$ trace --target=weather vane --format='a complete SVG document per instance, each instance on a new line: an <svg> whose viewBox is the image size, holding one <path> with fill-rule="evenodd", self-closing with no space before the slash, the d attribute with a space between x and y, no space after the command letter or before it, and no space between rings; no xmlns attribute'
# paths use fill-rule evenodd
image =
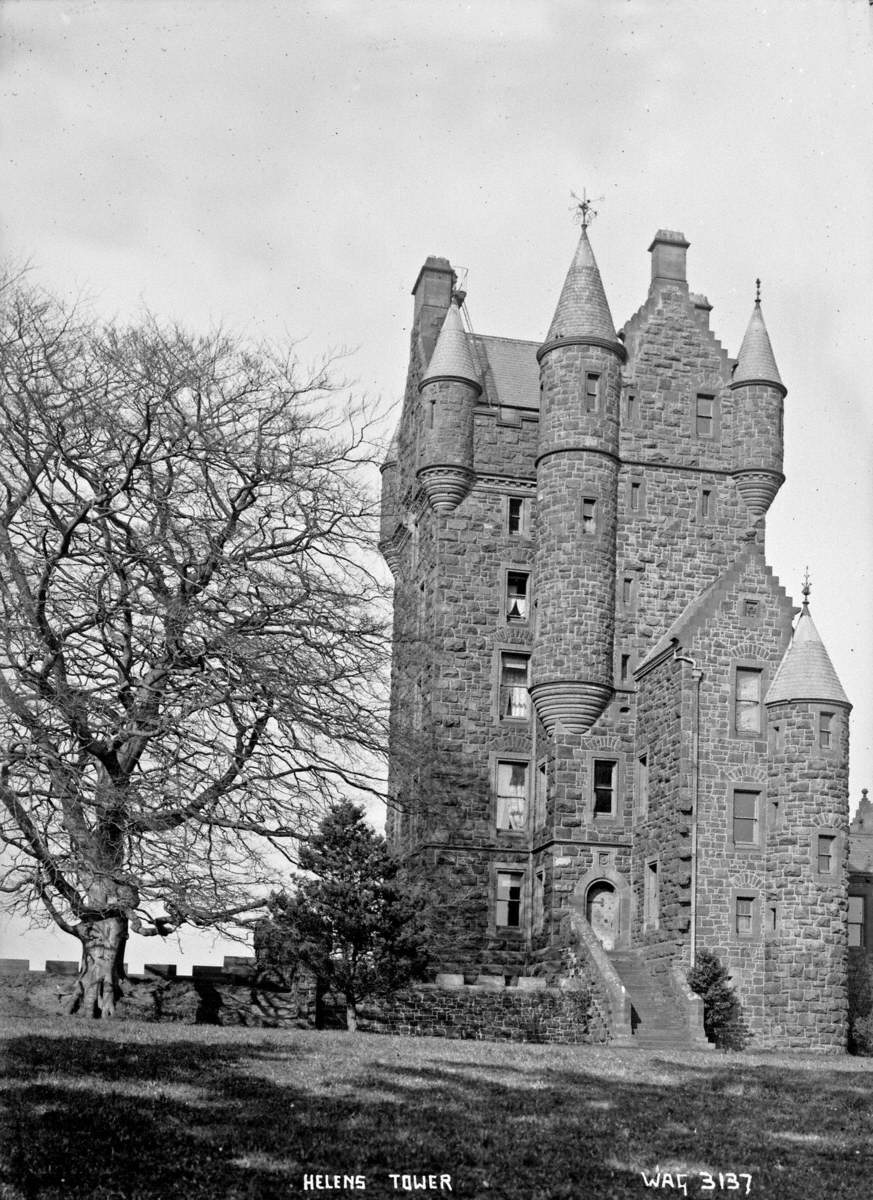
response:
<svg viewBox="0 0 873 1200"><path fill-rule="evenodd" d="M761 299L761 282L760 278L756 278L756 294L755 303L760 305Z"/></svg>
<svg viewBox="0 0 873 1200"><path fill-rule="evenodd" d="M808 567L806 567L803 582L802 593L804 597L804 604L808 604L809 597L811 589Z"/></svg>
<svg viewBox="0 0 873 1200"><path fill-rule="evenodd" d="M584 188L581 199L576 193L571 191L571 196L574 202L570 210L574 212L574 218L579 221L585 230L597 215L597 210L593 209L593 204L601 202L604 198L602 196L594 200L587 197L586 191Z"/></svg>

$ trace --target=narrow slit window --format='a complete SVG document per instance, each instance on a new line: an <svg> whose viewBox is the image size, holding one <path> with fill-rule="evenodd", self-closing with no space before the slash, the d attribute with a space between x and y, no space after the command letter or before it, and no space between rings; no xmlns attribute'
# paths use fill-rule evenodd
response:
<svg viewBox="0 0 873 1200"><path fill-rule="evenodd" d="M649 805L649 775L648 754L643 754L639 756L637 763L637 793L639 812L644 815L647 814Z"/></svg>
<svg viewBox="0 0 873 1200"><path fill-rule="evenodd" d="M702 488L700 495L700 515L702 520L707 520L712 516L713 506L713 494L711 488Z"/></svg>
<svg viewBox="0 0 873 1200"><path fill-rule="evenodd" d="M630 662L630 655L626 653L622 653L620 657L620 682L623 684L627 684L629 680Z"/></svg>
<svg viewBox="0 0 873 1200"><path fill-rule="evenodd" d="M584 534L593 535L596 531L596 500L593 498L583 498L582 503L582 530Z"/></svg>
<svg viewBox="0 0 873 1200"><path fill-rule="evenodd" d="M646 863L644 886L644 924L646 928L657 928L659 917L659 869L657 860Z"/></svg>
<svg viewBox="0 0 873 1200"><path fill-rule="evenodd" d="M626 395L626 420L629 425L636 424L638 413L638 405L636 393L632 391L628 391Z"/></svg>
<svg viewBox="0 0 873 1200"><path fill-rule="evenodd" d="M527 720L530 714L530 699L528 690L529 678L529 656L507 652L500 655L500 719Z"/></svg>
<svg viewBox="0 0 873 1200"><path fill-rule="evenodd" d="M528 767L526 763L518 762L498 761L496 772L496 824L498 829L505 831L523 831L526 824L527 785Z"/></svg>
<svg viewBox="0 0 873 1200"><path fill-rule="evenodd" d="M625 609L629 609L633 607L635 600L636 589L635 584L635 577L631 575L625 575L622 580L622 603Z"/></svg>
<svg viewBox="0 0 873 1200"><path fill-rule="evenodd" d="M523 623L528 620L529 612L529 581L530 577L528 572L508 571L507 578L505 604L505 613L507 621L515 623Z"/></svg>
<svg viewBox="0 0 873 1200"><path fill-rule="evenodd" d="M630 508L631 512L637 513L641 511L642 503L642 484L638 481L631 481L629 497L630 503Z"/></svg>

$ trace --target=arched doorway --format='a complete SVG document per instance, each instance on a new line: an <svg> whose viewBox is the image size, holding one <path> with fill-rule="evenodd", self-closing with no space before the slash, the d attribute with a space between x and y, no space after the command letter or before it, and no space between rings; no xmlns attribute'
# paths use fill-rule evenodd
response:
<svg viewBox="0 0 873 1200"><path fill-rule="evenodd" d="M620 931L620 918L619 897L614 886L605 880L599 880L590 886L586 896L585 915L595 935L606 950L613 950L618 942Z"/></svg>

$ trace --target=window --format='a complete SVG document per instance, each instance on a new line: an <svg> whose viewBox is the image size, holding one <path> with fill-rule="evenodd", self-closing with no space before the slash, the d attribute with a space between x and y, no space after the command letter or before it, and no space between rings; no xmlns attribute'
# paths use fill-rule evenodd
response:
<svg viewBox="0 0 873 1200"><path fill-rule="evenodd" d="M758 809L760 793L756 791L735 789L733 795L733 818L732 822L733 836L734 845L758 845Z"/></svg>
<svg viewBox="0 0 873 1200"><path fill-rule="evenodd" d="M629 509L633 513L638 513L642 511L643 507L643 484L641 480L631 480L629 485L628 498Z"/></svg>
<svg viewBox="0 0 873 1200"><path fill-rule="evenodd" d="M526 654L503 652L500 656L499 710L500 719L527 720L530 714L530 700L528 690L529 662L530 656Z"/></svg>
<svg viewBox="0 0 873 1200"><path fill-rule="evenodd" d="M620 656L620 683L625 684L629 683L630 661L630 655L626 653L622 653Z"/></svg>
<svg viewBox="0 0 873 1200"><path fill-rule="evenodd" d="M649 778L648 755L645 753L638 757L637 764L637 793L638 807L641 814L647 814L649 805Z"/></svg>
<svg viewBox="0 0 873 1200"><path fill-rule="evenodd" d="M633 575L624 575L622 579L621 590L621 597L622 605L625 610L632 610L636 604L637 588L637 578Z"/></svg>
<svg viewBox="0 0 873 1200"><path fill-rule="evenodd" d="M824 750L831 749L833 744L833 713L823 711L819 713L818 735L819 739L819 747Z"/></svg>
<svg viewBox="0 0 873 1200"><path fill-rule="evenodd" d="M700 437L711 438L715 436L716 414L716 405L715 398L710 395L698 394L696 398L696 434Z"/></svg>
<svg viewBox="0 0 873 1200"><path fill-rule="evenodd" d="M779 800L776 798L769 798L767 805L767 826L769 830L774 830L778 829L781 809Z"/></svg>
<svg viewBox="0 0 873 1200"><path fill-rule="evenodd" d="M701 489L701 500L700 504L701 516L705 518L709 517L711 514L711 509L712 493L711 489Z"/></svg>
<svg viewBox="0 0 873 1200"><path fill-rule="evenodd" d="M636 425L638 414L638 403L636 393L632 391L626 392L625 411L626 422L630 425Z"/></svg>
<svg viewBox="0 0 873 1200"><path fill-rule="evenodd" d="M817 838L817 869L819 874L833 874L836 864L836 836L827 834L819 834Z"/></svg>
<svg viewBox="0 0 873 1200"><path fill-rule="evenodd" d="M592 498L582 498L582 533L589 535L593 535L596 531L596 500Z"/></svg>
<svg viewBox="0 0 873 1200"><path fill-rule="evenodd" d="M594 801L593 810L594 816L610 816L615 814L615 798L617 763L613 760L594 760L593 769L593 779Z"/></svg>
<svg viewBox="0 0 873 1200"><path fill-rule="evenodd" d="M778 902L768 902L766 910L766 918L765 933L772 935L778 933L779 919Z"/></svg>
<svg viewBox="0 0 873 1200"><path fill-rule="evenodd" d="M497 871L497 877L495 919L496 926L502 928L521 928L521 904L523 881L523 872L517 871Z"/></svg>
<svg viewBox="0 0 873 1200"><path fill-rule="evenodd" d="M544 760L538 764L536 778L535 810L533 823L537 826L544 824L546 820L548 789L548 762Z"/></svg>
<svg viewBox="0 0 873 1200"><path fill-rule="evenodd" d="M738 936L752 936L754 932L754 917L755 897L748 895L737 895L735 899L735 931Z"/></svg>
<svg viewBox="0 0 873 1200"><path fill-rule="evenodd" d="M744 618L754 620L758 618L760 610L760 604L759 600L752 598L744 598L742 602L742 614Z"/></svg>
<svg viewBox="0 0 873 1200"><path fill-rule="evenodd" d="M505 611L506 620L515 623L523 623L528 620L529 612L529 587L530 573L525 571L517 571L513 570L506 573Z"/></svg>
<svg viewBox="0 0 873 1200"><path fill-rule="evenodd" d="M657 860L653 860L646 863L644 879L644 929L657 929L659 922L659 865Z"/></svg>
<svg viewBox="0 0 873 1200"><path fill-rule="evenodd" d="M864 896L850 895L848 899L848 946L853 947L863 947L865 943L864 912Z"/></svg>
<svg viewBox="0 0 873 1200"><path fill-rule="evenodd" d="M777 753L782 751L784 745L783 728L781 723L774 723L769 728L768 735L769 749L771 753Z"/></svg>
<svg viewBox="0 0 873 1200"><path fill-rule="evenodd" d="M544 870L538 870L534 877L533 902L533 932L541 932L544 925Z"/></svg>
<svg viewBox="0 0 873 1200"><path fill-rule="evenodd" d="M598 407L599 385L600 377L599 373L587 372L585 379L584 407L587 412L596 412Z"/></svg>
<svg viewBox="0 0 873 1200"><path fill-rule="evenodd" d="M506 506L506 531L511 536L527 536L528 530L528 503L525 498L516 496L508 496Z"/></svg>
<svg viewBox="0 0 873 1200"><path fill-rule="evenodd" d="M762 671L758 669L737 667L735 679L735 693L734 722L736 735L759 735L762 731Z"/></svg>
<svg viewBox="0 0 873 1200"><path fill-rule="evenodd" d="M498 830L509 831L523 831L526 824L526 816L528 777L528 763L516 761L497 761L495 787L496 795L496 824Z"/></svg>

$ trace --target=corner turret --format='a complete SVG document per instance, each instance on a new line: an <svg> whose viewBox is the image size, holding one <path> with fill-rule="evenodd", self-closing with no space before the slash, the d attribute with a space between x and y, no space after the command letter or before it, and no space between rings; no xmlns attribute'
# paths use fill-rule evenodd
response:
<svg viewBox="0 0 873 1200"><path fill-rule="evenodd" d="M784 479L782 472L783 442L783 400L787 393L779 374L761 309L760 284L758 279L755 305L740 350L730 385L734 395L737 460L733 476L740 493L747 506L756 517L766 513Z"/></svg>

